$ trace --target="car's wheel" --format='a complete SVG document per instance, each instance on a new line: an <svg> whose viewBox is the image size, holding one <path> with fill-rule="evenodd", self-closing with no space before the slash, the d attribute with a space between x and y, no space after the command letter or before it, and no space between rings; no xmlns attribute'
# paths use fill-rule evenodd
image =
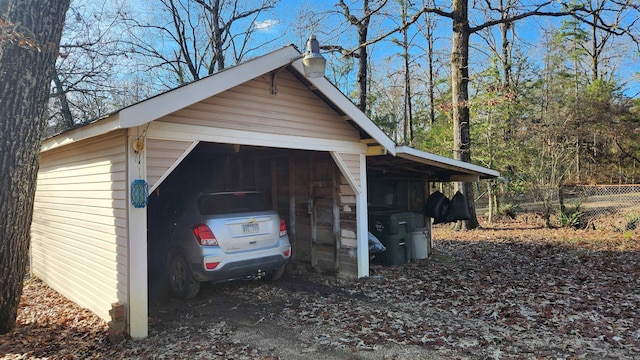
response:
<svg viewBox="0 0 640 360"><path fill-rule="evenodd" d="M285 265L284 265L279 268L272 271L268 274L263 277L263 280L268 282L275 281L279 280L283 275L285 270Z"/></svg>
<svg viewBox="0 0 640 360"><path fill-rule="evenodd" d="M173 294L177 297L183 299L189 299L196 296L200 289L200 283L195 279L187 262L184 256L180 254L173 254L170 258L168 264L168 269L169 281Z"/></svg>

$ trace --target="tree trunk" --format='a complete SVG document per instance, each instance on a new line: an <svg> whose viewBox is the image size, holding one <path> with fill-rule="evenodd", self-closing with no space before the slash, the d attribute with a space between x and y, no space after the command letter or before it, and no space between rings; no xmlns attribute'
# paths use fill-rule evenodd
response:
<svg viewBox="0 0 640 360"><path fill-rule="evenodd" d="M359 90L358 93L358 107L362 112L366 114L367 102L367 92L368 60L367 46L362 46L358 51L359 56L358 59L357 81ZM364 17L358 29L358 44L365 44L367 41L368 26L369 22L369 17ZM364 4L369 4L366 0Z"/></svg>
<svg viewBox="0 0 640 360"><path fill-rule="evenodd" d="M493 223L494 207L494 196L493 187L491 181L487 181L487 186L488 206L488 223Z"/></svg>
<svg viewBox="0 0 640 360"><path fill-rule="evenodd" d="M46 106L55 62L69 0L5 0L0 3L1 26L14 28L13 32L0 32L0 98L2 102L0 109L0 174L0 225L0 334L8 333L14 328L26 269L34 198L42 133L46 122Z"/></svg>
<svg viewBox="0 0 640 360"><path fill-rule="evenodd" d="M451 64L454 135L454 158L466 162L471 162L470 149L470 130L469 126L470 114L469 110L468 81L469 40L470 32L468 17L468 0L453 0L453 30ZM472 183L458 182L455 188L466 197L471 219L462 221L457 226L462 230L476 229L479 225L476 215Z"/></svg>
<svg viewBox="0 0 640 360"><path fill-rule="evenodd" d="M403 40L403 52L405 73L404 76L404 118L405 122L404 137L404 145L414 146L413 122L412 113L411 81L410 60L408 34L408 29L406 28L402 30ZM403 21L403 25L406 25L406 8L403 8L402 19ZM407 127L408 129L408 135L407 132Z"/></svg>
<svg viewBox="0 0 640 360"><path fill-rule="evenodd" d="M225 29L222 28L220 22L220 17L221 5L219 0L216 0L213 7L214 10L211 14L212 18L213 30L212 34L213 36L211 40L214 51L214 57L211 65L207 73L212 74L217 71L222 71L225 67L223 32Z"/></svg>
<svg viewBox="0 0 640 360"><path fill-rule="evenodd" d="M428 73L428 83L429 105L429 118L432 125L435 123L435 90L434 49L434 38L433 33L435 25L432 21L431 14L427 13L425 22L426 22L427 53Z"/></svg>
<svg viewBox="0 0 640 360"><path fill-rule="evenodd" d="M591 38L592 46L592 55L591 53L592 61L592 83L599 79L599 58L600 48L598 42L598 32L596 26L591 26L592 34L592 40ZM592 14L593 18L594 24L597 24L598 19L596 19L600 16L599 11Z"/></svg>
<svg viewBox="0 0 640 360"><path fill-rule="evenodd" d="M54 69L53 81L56 89L54 94L60 102L61 111L62 119L60 123L56 124L56 132L72 128L74 126L74 122L66 92L63 85L62 81L56 69Z"/></svg>
<svg viewBox="0 0 640 360"><path fill-rule="evenodd" d="M502 84L506 90L511 84L511 45L508 36L509 31L512 29L513 24L510 22L504 22L499 25L502 43L501 46L501 64L503 71L503 75ZM499 7L501 20L506 20L509 16L509 12L513 5L509 0L506 4L501 0Z"/></svg>
<svg viewBox="0 0 640 360"><path fill-rule="evenodd" d="M430 123L433 125L435 122L435 92L434 59L433 41L429 37L428 44L428 69L429 73L428 76L428 83L429 101L429 105L430 113L429 111Z"/></svg>

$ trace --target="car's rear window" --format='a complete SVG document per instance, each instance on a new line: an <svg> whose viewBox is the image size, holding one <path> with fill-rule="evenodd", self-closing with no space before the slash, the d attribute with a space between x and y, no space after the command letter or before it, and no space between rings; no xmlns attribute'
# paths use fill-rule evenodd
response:
<svg viewBox="0 0 640 360"><path fill-rule="evenodd" d="M207 194L199 197L198 203L201 215L215 215L231 213L256 212L269 210L263 194L251 192L237 192L235 193L229 193Z"/></svg>

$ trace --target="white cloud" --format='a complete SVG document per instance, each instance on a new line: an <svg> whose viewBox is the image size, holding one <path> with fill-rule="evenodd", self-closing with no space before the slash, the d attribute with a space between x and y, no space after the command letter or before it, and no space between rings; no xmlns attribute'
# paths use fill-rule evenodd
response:
<svg viewBox="0 0 640 360"><path fill-rule="evenodd" d="M279 21L275 19L266 19L268 20L259 21L255 23L255 30L262 31L267 31L278 24L279 24Z"/></svg>

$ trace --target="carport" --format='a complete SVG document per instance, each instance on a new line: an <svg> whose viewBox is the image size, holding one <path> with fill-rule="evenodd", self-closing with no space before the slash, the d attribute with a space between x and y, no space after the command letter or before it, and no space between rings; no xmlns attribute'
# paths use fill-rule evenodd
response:
<svg viewBox="0 0 640 360"><path fill-rule="evenodd" d="M137 202L137 184L144 183L150 193L160 191L163 183L190 154L212 154L228 162L225 175L242 185L259 187L270 192L273 206L288 217L295 262L342 276L369 276L367 233L367 158L379 158L370 165L377 166L380 161L397 169L406 168L404 162L418 165L420 169L452 179L456 176L471 178L497 176L494 171L402 147L398 147L347 98L325 78L310 79L304 78L299 50L289 46L120 110L110 115L48 139L43 143L33 219L31 255L33 274L67 297L109 321L111 303L119 302L126 305L128 333L134 337L144 337L148 334L147 241L147 207Z"/></svg>

